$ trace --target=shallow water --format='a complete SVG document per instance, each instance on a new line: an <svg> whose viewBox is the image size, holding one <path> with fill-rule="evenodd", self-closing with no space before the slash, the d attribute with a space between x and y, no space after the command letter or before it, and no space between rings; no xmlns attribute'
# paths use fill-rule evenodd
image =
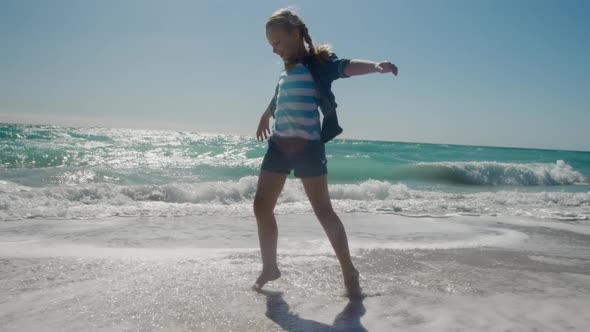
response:
<svg viewBox="0 0 590 332"><path fill-rule="evenodd" d="M445 218L410 218L401 216L353 213L341 216L348 232L354 261L362 275L362 285L367 298L350 302L344 295L338 263L321 228L313 215L279 215L279 264L284 277L265 286L266 293L258 293L249 289L261 269L254 218L200 216L167 218L112 218L93 220L43 220L7 221L0 224L0 326L3 331L74 331L82 329L108 331L160 330L181 331L299 331L318 330L379 331L476 330L480 331L583 330L590 325L590 227L574 223L522 218L460 216Z"/></svg>

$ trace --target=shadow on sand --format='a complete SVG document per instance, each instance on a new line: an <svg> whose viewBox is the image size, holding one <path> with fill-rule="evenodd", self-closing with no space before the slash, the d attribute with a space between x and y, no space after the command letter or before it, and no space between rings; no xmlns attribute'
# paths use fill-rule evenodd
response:
<svg viewBox="0 0 590 332"><path fill-rule="evenodd" d="M348 303L342 311L336 317L332 325L330 325L315 321L301 318L297 314L290 312L288 303L283 299L282 292L276 292L264 290L258 290L258 292L266 296L267 300L267 307L266 316L277 324L286 331L292 332L315 331L335 331L364 332L368 331L362 325L360 321L361 317L365 314L366 310L362 302L363 297L354 298L350 298Z"/></svg>

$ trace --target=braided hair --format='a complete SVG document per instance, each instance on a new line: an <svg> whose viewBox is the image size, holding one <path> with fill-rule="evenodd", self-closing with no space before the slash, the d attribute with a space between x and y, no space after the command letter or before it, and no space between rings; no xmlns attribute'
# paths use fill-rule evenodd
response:
<svg viewBox="0 0 590 332"><path fill-rule="evenodd" d="M277 26L284 28L289 32L298 29L303 40L308 46L308 50L310 55L314 56L321 61L327 61L331 53L331 47L327 44L323 44L316 46L314 46L310 35L307 26L300 17L292 12L291 10L284 8L277 11L269 18L266 24L266 28Z"/></svg>

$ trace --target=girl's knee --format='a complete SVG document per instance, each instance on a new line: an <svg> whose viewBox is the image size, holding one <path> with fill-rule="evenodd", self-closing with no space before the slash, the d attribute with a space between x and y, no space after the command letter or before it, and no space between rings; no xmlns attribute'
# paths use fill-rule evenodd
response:
<svg viewBox="0 0 590 332"><path fill-rule="evenodd" d="M316 216L320 219L320 222L324 222L324 221L328 222L332 220L337 219L337 216L331 205L327 205L327 206L318 207L314 208L314 212Z"/></svg>
<svg viewBox="0 0 590 332"><path fill-rule="evenodd" d="M253 208L255 216L263 216L267 214L272 214L275 206L263 198L258 196L254 198Z"/></svg>

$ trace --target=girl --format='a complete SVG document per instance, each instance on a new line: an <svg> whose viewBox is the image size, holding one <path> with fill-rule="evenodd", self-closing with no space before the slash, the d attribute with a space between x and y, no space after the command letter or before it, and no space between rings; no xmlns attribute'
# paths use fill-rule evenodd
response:
<svg viewBox="0 0 590 332"><path fill-rule="evenodd" d="M360 295L359 274L351 260L345 229L332 207L328 190L326 161L324 143L342 132L336 117L336 104L331 89L331 84L334 79L379 72L397 74L397 67L389 62L374 62L359 60L338 59L330 50L328 45L314 46L306 26L302 19L287 9L281 9L274 13L266 24L266 37L274 52L281 57L285 64L285 69L281 74L272 101L261 117L256 134L258 140L266 139L270 133L269 120L271 116L275 117L275 123L268 142L269 146L262 164L254 204L254 211L256 218L263 265L261 273L253 286L258 290L266 283L279 278L281 273L277 265L277 225L273 211L280 193L291 170L301 180L314 212L326 233L339 261L346 289L349 295ZM320 127L318 106L322 109L324 117Z"/></svg>

